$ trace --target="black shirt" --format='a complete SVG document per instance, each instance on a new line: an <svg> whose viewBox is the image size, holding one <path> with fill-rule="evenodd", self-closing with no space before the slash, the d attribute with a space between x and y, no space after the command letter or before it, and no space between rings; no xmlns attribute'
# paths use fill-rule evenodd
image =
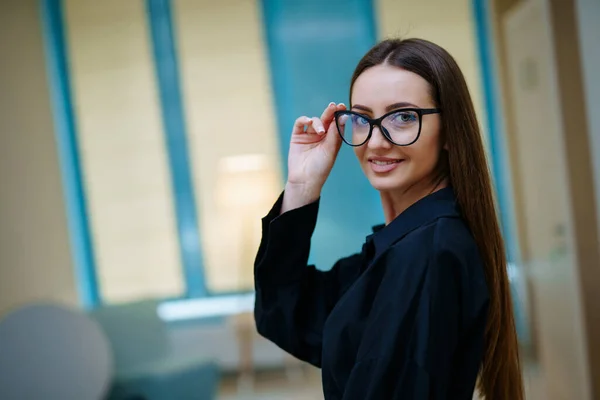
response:
<svg viewBox="0 0 600 400"><path fill-rule="evenodd" d="M472 399L477 375L482 358L484 335L489 298L481 259L472 235L460 215L452 188L444 188L418 201L386 226L378 226L367 238L360 253L341 259L329 271L321 271L308 264L311 237L317 221L318 201L280 215L282 195L262 222L263 234L255 265L255 318L259 333L296 357L321 369L325 400Z"/></svg>

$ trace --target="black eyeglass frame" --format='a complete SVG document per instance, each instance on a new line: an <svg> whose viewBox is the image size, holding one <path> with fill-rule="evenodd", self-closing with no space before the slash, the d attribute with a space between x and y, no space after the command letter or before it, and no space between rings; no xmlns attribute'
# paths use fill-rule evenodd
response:
<svg viewBox="0 0 600 400"><path fill-rule="evenodd" d="M372 135L374 127L377 126L385 138L387 140L394 145L403 147L412 145L419 139L422 127L422 119L423 115L436 114L441 113L441 108L430 108L426 109L420 108L401 108L389 112L376 119L372 119L365 115L358 112L349 110L337 111L334 113L334 117L338 133L345 143L353 147L358 147L363 145L369 141ZM393 141L389 133L382 124L382 121L389 116L404 111L416 112L419 117L419 129L416 138L411 142L407 144L399 144ZM365 140L360 144L352 144L345 139L337 119L343 115L356 115L368 121L370 125L369 132Z"/></svg>

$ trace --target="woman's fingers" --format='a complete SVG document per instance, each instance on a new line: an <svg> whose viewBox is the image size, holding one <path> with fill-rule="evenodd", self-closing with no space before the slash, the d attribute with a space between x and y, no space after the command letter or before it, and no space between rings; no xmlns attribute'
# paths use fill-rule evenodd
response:
<svg viewBox="0 0 600 400"><path fill-rule="evenodd" d="M321 115L321 119L326 128L328 128L332 121L333 121L334 115L335 110L336 112L337 107L335 103L331 102L325 109Z"/></svg>
<svg viewBox="0 0 600 400"><path fill-rule="evenodd" d="M334 113L336 112L334 111L341 111L346 110L346 106L342 103L339 103L333 107ZM335 131L337 134L337 128L336 123L332 121L333 122L328 128L328 132L331 131ZM344 122L347 118L346 116L342 116L340 121L337 122ZM335 118L333 113L333 117L331 118ZM341 126L339 127L343 129Z"/></svg>
<svg viewBox="0 0 600 400"><path fill-rule="evenodd" d="M308 134L314 134L323 135L326 131L323 124L321 120L317 117L310 118L305 116L302 116L295 121L292 133L293 135Z"/></svg>
<svg viewBox="0 0 600 400"><path fill-rule="evenodd" d="M347 109L343 103L336 104L331 102L323 112L320 118L316 117L310 118L306 116L299 117L294 124L292 134L300 134L305 133L322 135L331 130L335 111Z"/></svg>
<svg viewBox="0 0 600 400"><path fill-rule="evenodd" d="M292 134L301 134L305 132L305 127L312 125L312 119L306 116L302 116L298 118L297 118L295 122L293 127Z"/></svg>
<svg viewBox="0 0 600 400"><path fill-rule="evenodd" d="M341 135L338 131L338 127L333 120L329 127L325 140L329 143L331 143L332 148L336 148L336 152L340 148L342 141ZM336 105L334 111L342 111L346 109L346 107L343 103L339 103L341 104ZM343 131L341 132L343 135L344 126L343 122L347 119L343 116L340 118L342 119L340 129Z"/></svg>
<svg viewBox="0 0 600 400"><path fill-rule="evenodd" d="M316 133L320 135L324 134L326 131L324 127L324 125L321 119L317 117L313 117L312 120L312 124L308 127L307 132L310 133Z"/></svg>

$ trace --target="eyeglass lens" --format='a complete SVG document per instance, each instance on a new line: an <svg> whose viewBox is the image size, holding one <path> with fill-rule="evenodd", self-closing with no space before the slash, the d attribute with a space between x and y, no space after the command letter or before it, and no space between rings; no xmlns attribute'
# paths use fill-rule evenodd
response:
<svg viewBox="0 0 600 400"><path fill-rule="evenodd" d="M386 132L385 132L394 143L398 145L407 145L413 143L418 137L420 130L420 118L417 112L410 110L399 110L398 112L388 115L382 120L381 125ZM366 118L354 113L340 114L338 118L338 123L342 136L347 143L356 146L362 145L367 141L371 127L370 122Z"/></svg>

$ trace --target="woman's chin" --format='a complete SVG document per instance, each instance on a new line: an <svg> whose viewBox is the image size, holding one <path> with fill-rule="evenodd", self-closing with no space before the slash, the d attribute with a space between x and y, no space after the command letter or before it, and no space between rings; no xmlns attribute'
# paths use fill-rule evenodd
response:
<svg viewBox="0 0 600 400"><path fill-rule="evenodd" d="M393 179L393 177L375 177L369 176L369 180L373 188L379 191L395 191L403 187L403 183L397 179Z"/></svg>

